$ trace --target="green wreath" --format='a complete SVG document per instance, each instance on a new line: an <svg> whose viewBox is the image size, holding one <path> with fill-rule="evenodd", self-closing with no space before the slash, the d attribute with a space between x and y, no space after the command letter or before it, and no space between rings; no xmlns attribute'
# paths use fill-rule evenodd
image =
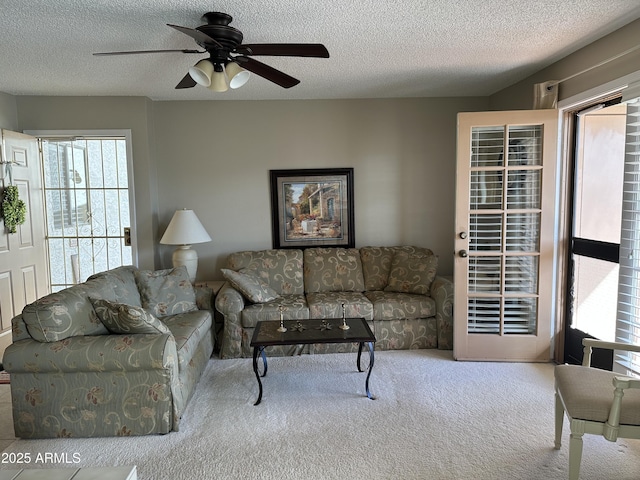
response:
<svg viewBox="0 0 640 480"><path fill-rule="evenodd" d="M26 203L19 198L18 186L7 186L4 191L2 206L2 218L3 216L5 226L9 233L17 233L17 225L22 225L26 220Z"/></svg>

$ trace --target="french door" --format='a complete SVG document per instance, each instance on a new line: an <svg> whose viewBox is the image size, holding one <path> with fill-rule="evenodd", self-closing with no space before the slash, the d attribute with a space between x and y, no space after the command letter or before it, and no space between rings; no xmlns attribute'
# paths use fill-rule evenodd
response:
<svg viewBox="0 0 640 480"><path fill-rule="evenodd" d="M554 241L554 224L557 156L558 114L556 110L464 113L458 115L458 153L457 157L454 282L454 357L459 360L526 361L546 361L550 360Z"/></svg>

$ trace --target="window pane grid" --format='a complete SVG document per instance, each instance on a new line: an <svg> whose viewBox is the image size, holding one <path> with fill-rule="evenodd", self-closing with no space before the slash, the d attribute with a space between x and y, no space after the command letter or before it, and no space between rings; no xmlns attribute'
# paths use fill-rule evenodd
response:
<svg viewBox="0 0 640 480"><path fill-rule="evenodd" d="M535 334L537 321L537 298L518 298L516 299L505 299L504 328L504 334Z"/></svg>
<svg viewBox="0 0 640 480"><path fill-rule="evenodd" d="M542 151L542 136L543 130L541 125L529 125L525 126L510 126L508 130L509 132L509 147L508 166L521 165L537 166L541 165Z"/></svg>
<svg viewBox="0 0 640 480"><path fill-rule="evenodd" d="M43 139L43 161L50 271L53 292L83 281L91 274L133 262L131 247L124 244L123 229L130 226L128 178L125 138L115 138Z"/></svg>
<svg viewBox="0 0 640 480"><path fill-rule="evenodd" d="M541 217L541 213L509 213L506 218L506 233L505 246L507 251L532 252L539 252L539 244Z"/></svg>
<svg viewBox="0 0 640 480"><path fill-rule="evenodd" d="M468 302L468 333L486 333L493 334L500 333L501 323L501 300L498 298L491 299L485 298L470 298Z"/></svg>
<svg viewBox="0 0 640 480"><path fill-rule="evenodd" d="M469 249L472 251L502 251L502 215L498 214L470 214L470 222Z"/></svg>
<svg viewBox="0 0 640 480"><path fill-rule="evenodd" d="M515 334L535 334L537 327L537 306L541 217L542 159L542 139L543 129L541 125L478 127L472 129L471 149L469 238L468 291L468 333ZM508 150L506 164L504 158L504 149Z"/></svg>
<svg viewBox="0 0 640 480"><path fill-rule="evenodd" d="M505 132L503 127L478 127L473 129L472 134L472 148L471 167L503 166L503 157Z"/></svg>

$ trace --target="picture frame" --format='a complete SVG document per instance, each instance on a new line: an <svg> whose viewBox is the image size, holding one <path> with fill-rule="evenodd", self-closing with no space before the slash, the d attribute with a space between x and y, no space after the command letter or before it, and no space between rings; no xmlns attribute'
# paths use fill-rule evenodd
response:
<svg viewBox="0 0 640 480"><path fill-rule="evenodd" d="M355 248L354 215L354 197L353 188L354 172L353 168L324 168L313 169L270 170L273 248L343 247L348 248Z"/></svg>

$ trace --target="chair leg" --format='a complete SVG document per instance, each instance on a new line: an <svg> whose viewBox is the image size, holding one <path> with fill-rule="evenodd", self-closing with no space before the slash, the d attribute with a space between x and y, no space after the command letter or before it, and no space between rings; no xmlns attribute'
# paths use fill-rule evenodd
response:
<svg viewBox="0 0 640 480"><path fill-rule="evenodd" d="M571 433L570 437L569 458L569 480L579 480L580 465L581 461L583 446L583 433Z"/></svg>
<svg viewBox="0 0 640 480"><path fill-rule="evenodd" d="M563 425L564 415L564 407L559 395L556 391L555 398L555 449L561 449L561 441Z"/></svg>

